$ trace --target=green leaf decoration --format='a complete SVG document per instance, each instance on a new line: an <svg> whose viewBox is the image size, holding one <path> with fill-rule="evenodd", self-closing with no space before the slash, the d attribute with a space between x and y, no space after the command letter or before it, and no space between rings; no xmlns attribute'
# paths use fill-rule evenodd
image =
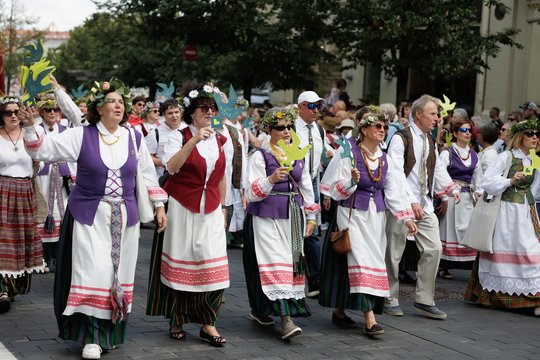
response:
<svg viewBox="0 0 540 360"><path fill-rule="evenodd" d="M35 44L32 44L24 46L23 48L29 51L29 55L28 53L23 60L23 64L29 66L40 61L43 57L44 53L44 48L42 39L38 39L40 40L36 40Z"/></svg>
<svg viewBox="0 0 540 360"><path fill-rule="evenodd" d="M296 160L304 159L311 145L307 145L303 148L300 148L300 140L298 136L295 131L290 129L292 140L290 144L286 144L283 140L278 140L277 145L282 149L286 156L285 156L284 160L280 161L280 166L289 168L289 170L292 170L292 166L291 163Z"/></svg>
<svg viewBox="0 0 540 360"><path fill-rule="evenodd" d="M34 104L36 96L42 93L47 92L52 90L52 85L48 76L55 71L55 66L49 66L49 61L45 59L42 59L28 67L26 66L21 66L21 75L20 79L21 85L25 88L25 92L21 98L23 104L28 105Z"/></svg>
<svg viewBox="0 0 540 360"><path fill-rule="evenodd" d="M530 166L524 166L524 168L523 173L528 176L532 175L534 169L540 169L540 157L537 156L536 153L535 149L531 149L529 153L532 162Z"/></svg>

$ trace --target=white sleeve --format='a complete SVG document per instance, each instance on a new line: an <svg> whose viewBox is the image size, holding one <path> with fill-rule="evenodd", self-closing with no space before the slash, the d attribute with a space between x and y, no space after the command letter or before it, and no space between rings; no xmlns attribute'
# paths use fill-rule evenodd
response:
<svg viewBox="0 0 540 360"><path fill-rule="evenodd" d="M266 174L266 164L263 155L260 151L255 151L251 156L248 163L247 184L245 191L245 194L249 202L255 202L260 201L268 197L273 187Z"/></svg>
<svg viewBox="0 0 540 360"><path fill-rule="evenodd" d="M308 166L303 166L302 171L301 181L298 185L301 193L303 197L303 203L304 211L308 220L316 220L317 216L316 215L320 210L320 205L315 202L315 197L314 197L312 181Z"/></svg>
<svg viewBox="0 0 540 360"><path fill-rule="evenodd" d="M414 214L411 208L411 204L407 196L403 196L403 188L402 184L407 182L406 181L403 171L396 167L391 158L387 157L388 167L388 172L387 170L384 186L384 196L387 207L398 221L403 221L409 219L414 219Z"/></svg>
<svg viewBox="0 0 540 360"><path fill-rule="evenodd" d="M449 194L454 191L459 191L460 187L456 184L453 181L448 173L447 168L448 164L444 164L437 152L435 150L436 162L434 172L433 187L434 193L436 197L442 197Z"/></svg>
<svg viewBox="0 0 540 360"><path fill-rule="evenodd" d="M508 151L499 154L495 162L490 165L487 169L484 175L482 183L482 187L484 191L490 195L496 196L503 193L511 184L511 179L502 176L505 171L510 157Z"/></svg>
<svg viewBox="0 0 540 360"><path fill-rule="evenodd" d="M357 185L352 183L351 180L352 162L350 158L341 158L342 149L340 146L336 151L329 164L322 178L320 187L321 193L337 201L347 199L353 194L356 189Z"/></svg>
<svg viewBox="0 0 540 360"><path fill-rule="evenodd" d="M70 128L54 136L45 136L43 127L35 126L25 128L24 139L25 148L27 152L33 159L50 163L60 161L73 162L77 162L82 144L83 136L83 127Z"/></svg>
<svg viewBox="0 0 540 360"><path fill-rule="evenodd" d="M414 203L418 203L419 201L414 194L410 187L403 171L404 167L404 158L405 148L402 137L399 135L394 135L391 139L389 146L387 150L387 154L392 160L396 169L403 173L403 177L405 180L402 185L405 197L406 195L410 204Z"/></svg>
<svg viewBox="0 0 540 360"><path fill-rule="evenodd" d="M159 186L157 174L152 159L145 142L143 137L141 135L141 140L139 152L139 166L144 178L145 183L148 189L149 195L151 199L154 203L156 207L162 207L164 201L167 201L168 197L167 193Z"/></svg>
<svg viewBox="0 0 540 360"><path fill-rule="evenodd" d="M155 156L157 153L158 148L156 132L159 131L156 127L154 129L150 131L144 139L149 152L153 155Z"/></svg>
<svg viewBox="0 0 540 360"><path fill-rule="evenodd" d="M59 87L54 90L54 94L57 101L59 107L65 117L75 126L82 126L82 121L83 115L81 111L68 94L60 87Z"/></svg>
<svg viewBox="0 0 540 360"><path fill-rule="evenodd" d="M175 131L166 138L166 144L164 140L162 141L163 136L160 136L159 144L164 144L163 151L162 162L169 172L167 165L171 158L182 148L183 142L183 137L180 131ZM159 148L158 151L159 154Z"/></svg>

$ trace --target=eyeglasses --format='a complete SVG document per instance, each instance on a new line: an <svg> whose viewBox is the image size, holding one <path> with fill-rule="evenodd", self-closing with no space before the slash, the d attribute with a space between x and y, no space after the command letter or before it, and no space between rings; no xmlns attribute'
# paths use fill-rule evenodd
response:
<svg viewBox="0 0 540 360"><path fill-rule="evenodd" d="M209 109L210 110L213 112L216 112L217 110L217 109L216 105L200 105L195 107L202 110L201 111L204 113L207 113Z"/></svg>
<svg viewBox="0 0 540 360"><path fill-rule="evenodd" d="M535 137L540 138L540 131L527 130L529 131L525 131L524 134L525 135L528 137L530 137L537 136Z"/></svg>
<svg viewBox="0 0 540 360"><path fill-rule="evenodd" d="M467 128L461 127L457 129L459 130L458 131L462 133L466 133L467 132L472 133L472 128Z"/></svg>
<svg viewBox="0 0 540 360"><path fill-rule="evenodd" d="M16 115L17 116L19 112L19 110L5 110L4 112L4 116L11 117L12 115Z"/></svg>
<svg viewBox="0 0 540 360"><path fill-rule="evenodd" d="M47 108L43 110L48 113L54 112L58 113L59 111L59 109L57 108Z"/></svg>
<svg viewBox="0 0 540 360"><path fill-rule="evenodd" d="M314 111L312 110L316 109L320 111L322 107L322 104L318 103L308 103L304 105L308 108L308 109Z"/></svg>
<svg viewBox="0 0 540 360"><path fill-rule="evenodd" d="M378 123L373 125L375 128L379 130L384 128L385 131L388 131L389 127L389 126L384 124Z"/></svg>
<svg viewBox="0 0 540 360"><path fill-rule="evenodd" d="M136 107L137 106L141 107L147 105L145 103L139 102L141 103L136 103Z"/></svg>
<svg viewBox="0 0 540 360"><path fill-rule="evenodd" d="M275 126L271 126L270 128L279 132L284 131L286 129L290 131L293 127L293 125L277 125Z"/></svg>

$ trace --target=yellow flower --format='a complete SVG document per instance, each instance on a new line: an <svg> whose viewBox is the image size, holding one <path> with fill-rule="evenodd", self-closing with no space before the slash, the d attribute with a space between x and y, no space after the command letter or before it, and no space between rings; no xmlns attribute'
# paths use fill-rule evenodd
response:
<svg viewBox="0 0 540 360"><path fill-rule="evenodd" d="M282 119L283 117L283 113L280 111L279 110L276 114L276 116L278 119Z"/></svg>

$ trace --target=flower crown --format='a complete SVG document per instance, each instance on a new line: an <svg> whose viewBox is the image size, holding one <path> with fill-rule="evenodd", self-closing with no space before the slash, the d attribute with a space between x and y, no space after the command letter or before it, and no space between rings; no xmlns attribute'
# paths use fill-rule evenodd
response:
<svg viewBox="0 0 540 360"><path fill-rule="evenodd" d="M519 123L512 126L510 132L510 138L512 138L519 132L521 132L529 129L540 130L540 124L538 120L539 119L533 118L532 119L524 121L519 122Z"/></svg>
<svg viewBox="0 0 540 360"><path fill-rule="evenodd" d="M147 102L144 107L139 116L142 118L146 118L148 114L151 110L159 110L160 105L156 102Z"/></svg>
<svg viewBox="0 0 540 360"><path fill-rule="evenodd" d="M48 98L50 99L39 101L37 102L37 106L39 110L48 109L54 109L58 108L58 105L56 100L54 99Z"/></svg>
<svg viewBox="0 0 540 360"><path fill-rule="evenodd" d="M272 108L266 112L264 116L261 120L261 122L265 128L269 128L276 125L281 120L288 120L293 125L298 117L299 111L297 105L289 105L284 107L276 107Z"/></svg>
<svg viewBox="0 0 540 360"><path fill-rule="evenodd" d="M20 99L18 97L14 97L6 96L0 99L0 105L2 105L10 103L15 103L20 105L21 103Z"/></svg>
<svg viewBox="0 0 540 360"><path fill-rule="evenodd" d="M96 106L102 106L105 102L105 96L110 92L116 92L122 96L124 102L125 112L127 113L131 112L131 98L130 89L120 80L116 78L112 78L109 82L99 82L95 81L93 86L90 91L90 94L86 103L89 108L94 104Z"/></svg>
<svg viewBox="0 0 540 360"><path fill-rule="evenodd" d="M214 98L214 94L221 94L221 92L218 87L216 87L211 84L206 84L208 85L204 85L202 89L198 90L191 90L188 94L188 95L183 97L183 99L179 103L183 105L183 108L187 108L191 105L191 100L201 97L207 97L212 99Z"/></svg>
<svg viewBox="0 0 540 360"><path fill-rule="evenodd" d="M370 114L363 118L359 123L359 128L367 127L370 126L374 125L378 122L381 121L385 123L386 124L388 124L389 120L388 116L386 114L378 113L370 113Z"/></svg>

